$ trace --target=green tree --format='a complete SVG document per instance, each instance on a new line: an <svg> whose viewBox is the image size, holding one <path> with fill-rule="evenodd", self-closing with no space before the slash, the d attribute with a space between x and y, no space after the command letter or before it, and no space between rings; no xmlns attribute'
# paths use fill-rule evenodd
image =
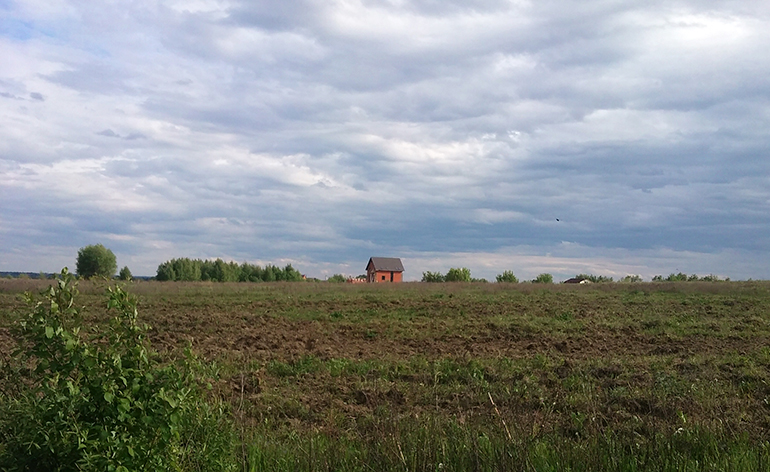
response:
<svg viewBox="0 0 770 472"><path fill-rule="evenodd" d="M100 277L105 277L109 278L113 277L117 270L116 258L113 252L101 244L85 246L79 250L76 263L77 274L81 277L85 278Z"/></svg>
<svg viewBox="0 0 770 472"><path fill-rule="evenodd" d="M621 281L619 282L628 283L635 283L642 282L643 280L641 276L637 275L628 275L619 280Z"/></svg>
<svg viewBox="0 0 770 472"><path fill-rule="evenodd" d="M512 271L508 270L507 270L502 273L503 274L498 274L496 277L497 282L500 283L517 283L519 282L518 278L514 275Z"/></svg>
<svg viewBox="0 0 770 472"><path fill-rule="evenodd" d="M676 274L672 273L667 277L666 277L665 281L672 282L680 282L687 281L688 279L688 275L682 272L680 272Z"/></svg>
<svg viewBox="0 0 770 472"><path fill-rule="evenodd" d="M176 274L174 270L173 265L171 261L167 261L159 265L156 274L156 279L159 281L172 281L176 280Z"/></svg>
<svg viewBox="0 0 770 472"><path fill-rule="evenodd" d="M450 268L445 277L446 282L471 282L471 273L469 269L464 267L462 268Z"/></svg>
<svg viewBox="0 0 770 472"><path fill-rule="evenodd" d="M120 270L119 275L119 279L125 281L129 281L133 278L131 272L127 266L125 266Z"/></svg>
<svg viewBox="0 0 770 472"><path fill-rule="evenodd" d="M542 273L537 276L532 282L533 283L552 284L553 282L553 277L551 274L547 273Z"/></svg>
<svg viewBox="0 0 770 472"><path fill-rule="evenodd" d="M423 272L422 280L420 281L425 282L436 283L445 281L444 275L438 272L425 271L427 272Z"/></svg>
<svg viewBox="0 0 770 472"><path fill-rule="evenodd" d="M579 274L574 277L576 278L586 280L588 280L593 283L600 283L613 282L613 279L614 278L600 275L586 274Z"/></svg>
<svg viewBox="0 0 770 472"><path fill-rule="evenodd" d="M334 275L328 278L327 280L328 282L339 283L344 283L347 279L348 278L341 274L334 274Z"/></svg>

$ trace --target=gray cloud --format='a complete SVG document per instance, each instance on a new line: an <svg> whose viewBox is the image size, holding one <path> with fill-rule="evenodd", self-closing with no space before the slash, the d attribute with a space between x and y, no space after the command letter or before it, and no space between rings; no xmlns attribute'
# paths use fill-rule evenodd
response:
<svg viewBox="0 0 770 472"><path fill-rule="evenodd" d="M683 270L722 273L719 265L729 260L731 277L766 277L768 214L770 60L761 48L770 38L770 8L743 2L650 2L638 6L615 3L456 1L365 2L336 4L300 1L162 4L154 8L117 4L83 15L76 3L42 13L28 5L13 4L7 13L24 34L0 32L0 46L10 53L0 77L0 117L0 192L14 205L0 207L0 237L8 270L36 270L65 259L50 254L101 241L117 250L136 274L151 274L164 259L182 256L289 262L323 272L356 268L371 255L403 255L415 263L413 276L462 262L486 277L520 263L524 271L567 273L572 269L664 273L667 260Z"/></svg>

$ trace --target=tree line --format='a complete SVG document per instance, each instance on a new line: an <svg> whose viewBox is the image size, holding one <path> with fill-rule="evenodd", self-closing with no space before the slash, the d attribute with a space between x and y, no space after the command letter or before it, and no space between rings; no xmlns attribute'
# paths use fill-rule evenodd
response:
<svg viewBox="0 0 770 472"><path fill-rule="evenodd" d="M235 262L226 262L221 259L209 260L182 258L177 258L161 263L158 267L155 280L164 281L206 281L229 282L262 282L285 281L299 281L303 280L302 274L289 263L283 268L269 264L264 267L246 262L239 264Z"/></svg>
<svg viewBox="0 0 770 472"><path fill-rule="evenodd" d="M469 268L450 268L446 274L428 271L423 272L421 281L434 283L447 282L486 282L488 280L472 278ZM666 277L659 275L652 277L651 282L691 282L696 281L707 282L730 281L729 278L722 279L715 275L698 276L697 274L688 275L682 272L675 274L673 273ZM588 281L592 283L607 283L616 282L613 277L608 276L580 273L576 275L573 279ZM521 282L511 270L506 270L502 273L497 275L495 280L499 283L517 283ZM524 283L547 284L555 283L553 277L550 273L542 273L530 281L525 279ZM640 275L628 275L616 281L622 283L635 283L644 281Z"/></svg>
<svg viewBox="0 0 770 472"><path fill-rule="evenodd" d="M282 268L270 264L264 267L247 263L225 262L221 259L207 260L184 258L177 258L162 263L158 267L155 279L162 281L193 281L248 282L297 281L304 279L301 273L289 264ZM112 278L117 270L116 258L113 252L101 244L84 246L79 250L76 263L78 276L85 278L99 277ZM422 273L422 282L486 282L488 280L472 278L470 268L450 268L446 274L428 271ZM683 282L702 281L707 282L730 281L730 278L721 279L713 274L701 276L679 272L669 274L666 278L659 274L652 277L651 282ZM589 274L577 274L574 279L585 280L594 283L614 282L613 277ZM520 283L512 271L506 270L496 276L497 283ZM553 276L547 273L543 273L524 283L553 283ZM126 265L120 270L118 278L122 280L130 280L134 277ZM640 275L628 275L617 280L627 283L644 281ZM340 274L335 274L327 280L333 282L343 282L348 279ZM29 277L28 273L3 273L7 277ZM47 274L41 272L36 278L47 278Z"/></svg>

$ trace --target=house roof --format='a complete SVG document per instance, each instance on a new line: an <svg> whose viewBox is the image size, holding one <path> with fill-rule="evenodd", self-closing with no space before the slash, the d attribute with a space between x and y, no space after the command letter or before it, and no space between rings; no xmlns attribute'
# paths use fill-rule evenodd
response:
<svg viewBox="0 0 770 472"><path fill-rule="evenodd" d="M373 263L374 270L381 271L403 272L404 268L400 258L375 257L371 257L366 267L367 271Z"/></svg>
<svg viewBox="0 0 770 472"><path fill-rule="evenodd" d="M574 277L564 281L563 283L568 284L580 284L591 283L591 281L586 278L582 277Z"/></svg>

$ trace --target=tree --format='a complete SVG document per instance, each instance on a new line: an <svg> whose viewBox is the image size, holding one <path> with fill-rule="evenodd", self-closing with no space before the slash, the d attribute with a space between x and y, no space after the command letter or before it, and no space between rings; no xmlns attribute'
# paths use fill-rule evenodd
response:
<svg viewBox="0 0 770 472"><path fill-rule="evenodd" d="M328 278L327 281L329 282L338 283L342 283L346 282L347 278L344 275L340 274L334 274L334 275Z"/></svg>
<svg viewBox="0 0 770 472"><path fill-rule="evenodd" d="M579 274L574 277L583 280L588 280L593 283L600 283L613 282L613 279L614 278L600 275L599 276L591 274Z"/></svg>
<svg viewBox="0 0 770 472"><path fill-rule="evenodd" d="M553 277L551 274L547 273L542 273L537 276L533 281L532 279L532 283L536 283L551 284L553 283Z"/></svg>
<svg viewBox="0 0 770 472"><path fill-rule="evenodd" d="M628 283L636 283L641 282L643 281L641 276L637 275L628 275L619 280L621 281L619 282Z"/></svg>
<svg viewBox="0 0 770 472"><path fill-rule="evenodd" d="M161 264L160 264L157 270L156 277L157 281L172 281L176 280L176 274L173 267L172 261L167 261Z"/></svg>
<svg viewBox="0 0 770 472"><path fill-rule="evenodd" d="M423 273L421 282L429 282L436 283L445 281L443 273L427 271Z"/></svg>
<svg viewBox="0 0 770 472"><path fill-rule="evenodd" d="M81 277L85 278L100 277L112 278L117 270L116 258L113 252L101 244L85 246L79 250L76 265L77 274Z"/></svg>
<svg viewBox="0 0 770 472"><path fill-rule="evenodd" d="M131 272L127 266L125 266L120 270L119 275L119 279L125 281L129 281L133 278Z"/></svg>
<svg viewBox="0 0 770 472"><path fill-rule="evenodd" d="M467 268L450 268L445 277L445 282L471 282L471 271Z"/></svg>
<svg viewBox="0 0 770 472"><path fill-rule="evenodd" d="M500 283L517 283L519 282L517 278L513 273L513 272L509 270L505 270L502 274L498 274L496 277L497 282Z"/></svg>

